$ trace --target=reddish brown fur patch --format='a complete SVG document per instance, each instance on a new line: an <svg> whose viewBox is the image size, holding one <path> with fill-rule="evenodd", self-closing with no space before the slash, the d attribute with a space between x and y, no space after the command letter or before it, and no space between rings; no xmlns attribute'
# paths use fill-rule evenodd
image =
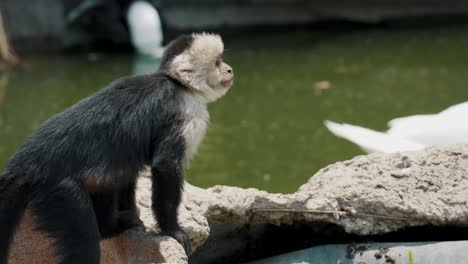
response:
<svg viewBox="0 0 468 264"><path fill-rule="evenodd" d="M110 182L107 182L99 180L96 179L98 178L91 176L87 176L83 178L82 182L83 186L88 192L92 193L102 191L106 191L112 189L116 187Z"/></svg>
<svg viewBox="0 0 468 264"><path fill-rule="evenodd" d="M85 189L89 192L94 192L100 189L99 184L94 177L90 176L86 176L82 181L82 183Z"/></svg>
<svg viewBox="0 0 468 264"><path fill-rule="evenodd" d="M156 263L164 263L166 262L159 250L159 244L154 241L143 233L134 233L130 232L100 242L101 253L101 264L119 264ZM19 225L12 244L8 260L8 264L54 264L58 262L57 258L54 254L54 250L53 246L54 240L42 232L35 230L35 225L34 215L28 210L27 210Z"/></svg>
<svg viewBox="0 0 468 264"><path fill-rule="evenodd" d="M15 235L11 248L8 261L9 264L20 264L24 263L33 264L40 264L57 263L58 260L54 254L53 247L53 239L42 232L35 230L36 225L34 218L30 210L26 210Z"/></svg>

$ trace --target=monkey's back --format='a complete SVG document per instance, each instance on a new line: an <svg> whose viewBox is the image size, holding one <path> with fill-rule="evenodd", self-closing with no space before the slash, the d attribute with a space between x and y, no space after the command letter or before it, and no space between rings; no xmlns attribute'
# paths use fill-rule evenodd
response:
<svg viewBox="0 0 468 264"><path fill-rule="evenodd" d="M67 176L76 179L92 176L102 180L106 178L117 179L123 183L132 178L151 160L154 147L153 143L172 122L177 122L177 103L180 98L181 91L179 86L170 79L160 74L120 78L95 94L80 101L63 112L51 117L34 132L11 158L8 163L6 171L16 175L25 177L34 182L44 182L44 175L49 181L58 182Z"/></svg>

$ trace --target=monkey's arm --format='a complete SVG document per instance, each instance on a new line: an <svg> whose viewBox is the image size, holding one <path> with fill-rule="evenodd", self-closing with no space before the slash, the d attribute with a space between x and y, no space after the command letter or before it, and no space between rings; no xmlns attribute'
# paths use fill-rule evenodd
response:
<svg viewBox="0 0 468 264"><path fill-rule="evenodd" d="M151 168L153 185L152 188L152 208L161 229L163 233L174 237L184 248L188 255L191 250L191 246L186 234L181 229L177 221L177 213L181 198L184 180L183 171L183 159L185 151L184 141L181 135L178 135L177 131L166 132L172 136L167 136L165 140L158 146L154 156Z"/></svg>

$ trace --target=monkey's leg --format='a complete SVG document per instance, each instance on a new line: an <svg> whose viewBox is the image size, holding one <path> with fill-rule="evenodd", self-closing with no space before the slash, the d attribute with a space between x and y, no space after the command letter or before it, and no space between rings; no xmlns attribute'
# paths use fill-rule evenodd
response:
<svg viewBox="0 0 468 264"><path fill-rule="evenodd" d="M155 161L152 167L152 175L153 181L152 192L152 206L160 227L163 233L171 236L177 240L184 248L188 255L191 251L191 246L187 236L177 222L177 212L181 199L183 184L182 163L177 160L169 158L165 158L160 160Z"/></svg>
<svg viewBox="0 0 468 264"><path fill-rule="evenodd" d="M127 186L122 189L118 192L118 206L119 228L123 230L136 227L144 230L144 226L142 221L140 220L135 198L136 179Z"/></svg>
<svg viewBox="0 0 468 264"><path fill-rule="evenodd" d="M136 202L135 197L136 184L136 180L132 182L127 186L123 188L119 191L119 201L118 203L119 211L125 211L129 210L132 211L137 212Z"/></svg>
<svg viewBox="0 0 468 264"><path fill-rule="evenodd" d="M113 236L118 233L117 227L118 223L117 201L116 192L111 190L108 191L91 193L91 195L93 206L97 221L100 233L102 238L107 238Z"/></svg>
<svg viewBox="0 0 468 264"><path fill-rule="evenodd" d="M100 239L99 231L90 196L80 184L70 179L65 179L56 186L50 187L40 187L44 190L38 190L37 194L30 204L31 211L37 216L38 224L38 229L51 235L55 240L54 244L56 253L60 264L98 264L100 261L100 249L99 245Z"/></svg>
<svg viewBox="0 0 468 264"><path fill-rule="evenodd" d="M111 190L99 193L94 193L91 195L93 202L94 209L98 223L100 233L103 238L106 238L114 236L128 229L135 227L144 227L141 221L133 210L119 211L119 204L122 197L120 197L120 191L115 191Z"/></svg>

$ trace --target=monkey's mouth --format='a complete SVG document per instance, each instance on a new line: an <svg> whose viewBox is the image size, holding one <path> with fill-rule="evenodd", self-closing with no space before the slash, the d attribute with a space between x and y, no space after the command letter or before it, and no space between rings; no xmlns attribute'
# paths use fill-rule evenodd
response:
<svg viewBox="0 0 468 264"><path fill-rule="evenodd" d="M225 80L222 80L220 83L223 88L230 88L232 86L233 82L233 78Z"/></svg>

